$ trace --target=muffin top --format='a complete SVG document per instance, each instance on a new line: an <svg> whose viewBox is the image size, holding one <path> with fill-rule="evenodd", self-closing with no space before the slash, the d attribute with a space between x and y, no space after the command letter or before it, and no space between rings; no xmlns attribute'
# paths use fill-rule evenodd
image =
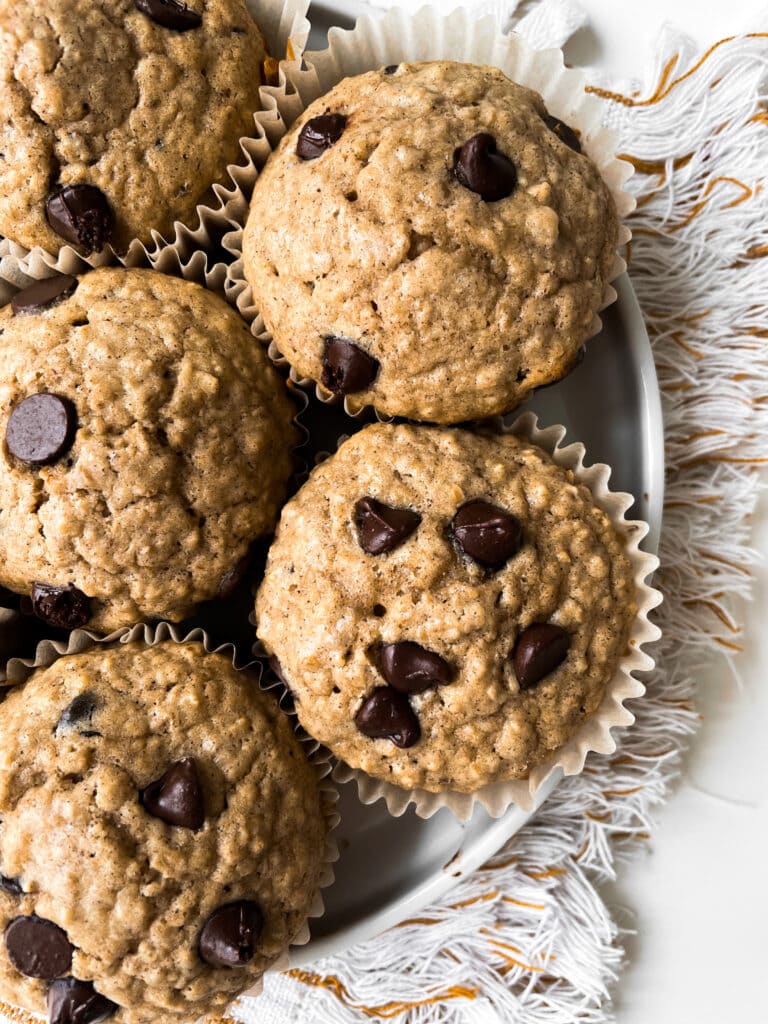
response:
<svg viewBox="0 0 768 1024"><path fill-rule="evenodd" d="M206 655L200 644L163 642L151 648L139 643L65 657L34 675L0 705L0 998L41 1013L47 1003L54 1024L107 1018L72 1013L74 1006L104 998L110 1018L127 1024L196 1019L251 986L286 949L304 923L317 890L324 855L325 825L316 775L274 699L260 692L255 677L236 671L224 655Z"/></svg>
<svg viewBox="0 0 768 1024"><path fill-rule="evenodd" d="M222 299L196 285L149 271L100 269L78 278L57 278L20 293L0 314L0 585L31 597L37 614L52 625L111 630L146 616L179 621L199 602L217 596L253 540L273 530L292 467L294 409L281 380L239 316Z"/></svg>
<svg viewBox="0 0 768 1024"><path fill-rule="evenodd" d="M498 69L447 62L404 64L346 79L310 106L272 155L256 185L244 239L244 272L268 332L296 371L346 399L353 410L370 404L383 413L452 424L509 411L533 389L561 378L576 362L602 300L615 255L619 224L612 196L572 130L549 115L539 95L508 80Z"/></svg>
<svg viewBox="0 0 768 1024"><path fill-rule="evenodd" d="M623 653L636 609L633 570L618 534L587 488L538 448L508 435L478 435L463 430L378 424L363 429L313 472L308 482L284 509L256 605L258 635L277 660L303 726L349 765L408 789L471 792L490 782L522 778L567 741L597 707Z"/></svg>
<svg viewBox="0 0 768 1024"><path fill-rule="evenodd" d="M88 254L111 242L117 251L125 250L135 237L149 242L152 228L167 236L175 220L189 221L211 185L225 178L227 166L240 160L239 138L253 134L253 111L258 110L264 42L243 0L67 0L39 0L35 3L0 0L0 233L29 248L40 246L53 253L68 242Z"/></svg>

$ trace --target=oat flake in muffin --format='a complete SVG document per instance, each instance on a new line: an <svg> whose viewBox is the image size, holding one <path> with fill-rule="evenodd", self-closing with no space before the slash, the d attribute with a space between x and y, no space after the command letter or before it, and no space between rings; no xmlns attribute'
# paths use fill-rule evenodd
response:
<svg viewBox="0 0 768 1024"><path fill-rule="evenodd" d="M617 214L611 194L571 128L549 115L539 94L509 81L498 69L448 62L399 65L344 80L311 105L281 142L257 181L243 242L244 272L269 334L299 375L319 382L326 392L345 397L352 410L371 404L381 413L449 424L512 410L532 389L558 380L575 365L602 301L613 265L618 234Z"/></svg>
<svg viewBox="0 0 768 1024"><path fill-rule="evenodd" d="M618 533L586 488L537 447L507 435L478 435L463 430L378 424L357 433L315 472L284 509L256 605L258 636L278 662L304 728L350 766L410 790L472 792L491 782L522 778L570 738L597 708L625 650L636 607L633 571Z"/></svg>

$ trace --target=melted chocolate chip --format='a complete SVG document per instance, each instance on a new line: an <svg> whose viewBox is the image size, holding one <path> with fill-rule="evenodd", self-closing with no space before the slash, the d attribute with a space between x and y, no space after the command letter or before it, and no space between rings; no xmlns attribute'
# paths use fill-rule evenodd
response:
<svg viewBox="0 0 768 1024"><path fill-rule="evenodd" d="M341 396L366 390L376 377L380 367L379 361L364 351L356 344L346 339L332 337L326 339L323 357L322 383L330 392Z"/></svg>
<svg viewBox="0 0 768 1024"><path fill-rule="evenodd" d="M304 124L299 134L296 150L298 157L305 161L313 160L318 158L341 138L346 126L347 120L345 115L337 113L329 113L312 118Z"/></svg>
<svg viewBox="0 0 768 1024"><path fill-rule="evenodd" d="M559 626L548 623L533 624L523 631L518 638L513 654L513 666L521 690L525 690L535 685L557 668L566 658L570 644L569 634Z"/></svg>
<svg viewBox="0 0 768 1024"><path fill-rule="evenodd" d="M100 736L99 732L89 729L78 728L84 725L90 725L98 705L97 697L89 691L85 691L77 696L65 707L60 716L54 730L56 735L76 730L84 737Z"/></svg>
<svg viewBox="0 0 768 1024"><path fill-rule="evenodd" d="M371 497L365 497L355 502L354 517L360 545L367 554L378 555L391 551L404 542L417 528L421 521L421 515L411 510L389 506Z"/></svg>
<svg viewBox="0 0 768 1024"><path fill-rule="evenodd" d="M394 65L389 65L384 68L384 74L390 76L395 74L399 68L400 64L392 64Z"/></svg>
<svg viewBox="0 0 768 1024"><path fill-rule="evenodd" d="M264 921L262 912L258 904L250 900L239 900L222 906L213 912L203 926L199 936L198 949L201 959L215 967L234 968L246 965L252 960L263 929Z"/></svg>
<svg viewBox="0 0 768 1024"><path fill-rule="evenodd" d="M472 137L454 153L454 175L461 185L480 196L485 202L494 202L507 197L514 191L517 181L517 174L515 166L507 156L497 150L496 140L492 135L483 132Z"/></svg>
<svg viewBox="0 0 768 1024"><path fill-rule="evenodd" d="M31 596L33 612L41 620L52 626L72 630L84 626L91 616L90 599L73 585L61 587L34 582Z"/></svg>
<svg viewBox="0 0 768 1024"><path fill-rule="evenodd" d="M48 1024L99 1024L115 1014L119 1008L116 1004L96 991L92 983L81 981L72 977L54 980L48 988L47 996Z"/></svg>
<svg viewBox="0 0 768 1024"><path fill-rule="evenodd" d="M177 0L134 0L135 7L154 22L162 27L180 32L184 32L198 28L202 25L202 16Z"/></svg>
<svg viewBox="0 0 768 1024"><path fill-rule="evenodd" d="M53 464L71 448L77 428L77 415L73 405L67 398L45 392L27 396L12 409L6 428L6 443L9 453L20 461L35 466Z"/></svg>
<svg viewBox="0 0 768 1024"><path fill-rule="evenodd" d="M20 883L17 879L12 879L0 874L0 889L12 896L16 896L23 895L24 891Z"/></svg>
<svg viewBox="0 0 768 1024"><path fill-rule="evenodd" d="M582 151L580 142L578 136L572 128L562 121L552 115L546 114L543 119L548 128L565 144L578 153Z"/></svg>
<svg viewBox="0 0 768 1024"><path fill-rule="evenodd" d="M498 569L518 552L522 543L522 528L518 519L510 513L482 500L467 502L458 510L452 521L452 532L458 546L467 555L486 569Z"/></svg>
<svg viewBox="0 0 768 1024"><path fill-rule="evenodd" d="M42 281L36 282L14 295L11 301L11 305L14 315L36 313L59 304L72 295L77 288L79 283L76 277L68 275L58 275Z"/></svg>
<svg viewBox="0 0 768 1024"><path fill-rule="evenodd" d="M73 245L79 246L88 254L101 251L111 240L114 227L114 214L107 199L99 189L90 185L73 185L60 188L50 194L46 202L46 217L51 228L62 238Z"/></svg>
<svg viewBox="0 0 768 1024"><path fill-rule="evenodd" d="M409 748L419 741L421 734L418 719L406 695L389 686L376 688L370 696L365 700L355 716L355 724L361 733L370 738L382 738L391 740L398 748Z"/></svg>
<svg viewBox="0 0 768 1024"><path fill-rule="evenodd" d="M391 687L402 693L419 693L430 687L449 684L454 677L453 669L447 661L437 654L411 641L401 641L395 643L382 645L378 652L378 662L382 674Z"/></svg>
<svg viewBox="0 0 768 1024"><path fill-rule="evenodd" d="M49 980L59 977L70 969L73 949L64 931L52 922L36 916L15 917L5 929L5 942L9 960L16 969L25 976Z"/></svg>
<svg viewBox="0 0 768 1024"><path fill-rule="evenodd" d="M171 765L161 777L153 782L140 793L140 801L149 814L169 824L193 830L199 830L204 825L205 813L203 792L195 761L191 758L185 758Z"/></svg>

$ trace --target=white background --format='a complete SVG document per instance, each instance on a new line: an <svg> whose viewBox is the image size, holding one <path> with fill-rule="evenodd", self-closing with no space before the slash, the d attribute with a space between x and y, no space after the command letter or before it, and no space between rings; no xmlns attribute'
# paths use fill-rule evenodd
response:
<svg viewBox="0 0 768 1024"><path fill-rule="evenodd" d="M669 802L658 812L658 822L647 849L619 868L619 882L610 889L609 901L619 922L638 932L628 945L629 962L613 992L619 1024L768 1024L768 999L765 985L768 963L768 680L768 569L760 570L754 604L746 610L745 655L735 662L739 679L723 665L714 665L700 683L699 709L704 720L685 763L684 775ZM684 29L703 46L747 27L768 30L764 3L741 0L579 0L590 16L590 29L582 30L565 50L570 63L594 65L623 77L643 75L655 39L664 20ZM753 545L768 554L768 499L764 496L755 525Z"/></svg>

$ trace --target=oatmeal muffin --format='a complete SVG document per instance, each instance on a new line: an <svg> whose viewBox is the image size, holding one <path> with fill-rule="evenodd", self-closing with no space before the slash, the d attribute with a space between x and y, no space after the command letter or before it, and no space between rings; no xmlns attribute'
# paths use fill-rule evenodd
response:
<svg viewBox="0 0 768 1024"><path fill-rule="evenodd" d="M214 183L225 180L227 165L240 161L239 139L253 134L265 49L263 39L243 0L40 0L35 3L0 0L0 234L29 248L40 246L52 253L69 243L86 255L111 243L119 253L135 238L150 242L152 228L167 236L175 220L189 222Z"/></svg>
<svg viewBox="0 0 768 1024"><path fill-rule="evenodd" d="M316 775L274 699L260 692L255 678L235 670L223 655L206 655L201 645L165 642L153 647L136 644L64 657L11 693L0 709L0 998L39 1013L47 1006L50 1024L111 1020L133 1024L192 1021L244 992L284 952L303 925L317 891L324 856L325 824Z"/></svg>
<svg viewBox="0 0 768 1024"><path fill-rule="evenodd" d="M100 269L79 278L59 277L18 293L11 305L0 311L0 585L31 597L35 612L52 626L84 626L107 631L146 617L181 620L200 602L228 591L253 540L272 533L292 467L294 409L281 380L239 316L222 299L196 285L149 271Z"/></svg>
<svg viewBox="0 0 768 1024"><path fill-rule="evenodd" d="M533 388L560 380L579 359L613 265L619 223L611 194L571 128L549 115L539 94L509 81L498 69L446 62L402 64L345 80L310 106L272 156L256 185L244 238L244 272L269 334L299 375L318 381L327 392L345 396L353 410L370 404L383 413L449 424L512 410Z"/></svg>
<svg viewBox="0 0 768 1024"><path fill-rule="evenodd" d="M589 490L539 448L510 436L480 435L461 430L376 424L355 435L315 471L283 512L256 605L258 636L275 657L303 727L349 765L407 789L472 792L488 783L522 778L571 737L597 708L625 650L636 607L632 566L607 515L595 505Z"/></svg>

